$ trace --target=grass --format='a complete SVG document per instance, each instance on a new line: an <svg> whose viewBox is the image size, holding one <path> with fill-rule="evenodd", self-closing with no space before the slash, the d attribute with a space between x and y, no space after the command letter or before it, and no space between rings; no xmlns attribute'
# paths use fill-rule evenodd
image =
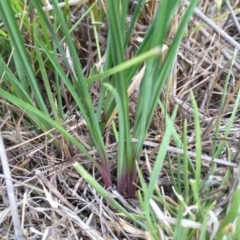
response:
<svg viewBox="0 0 240 240"><path fill-rule="evenodd" d="M52 7L40 1L12 1L0 2L1 29L0 34L1 53L0 58L1 86L0 91L1 113L3 117L1 127L14 187L16 199L6 199L5 172L1 176L2 210L3 239L13 239L16 226L11 223L6 202L17 203L21 214L22 226L17 232L23 231L22 239L40 238L59 239L168 239L237 239L239 220L239 183L235 179L237 163L238 149L234 144L238 127L239 91L239 82L235 83L238 70L237 51L222 42L218 36L210 35L206 26L192 18L197 3L201 7L203 3L193 0L187 8L179 1L120 1L80 1L72 6L72 1L52 1ZM223 6L220 13L213 4L215 11L210 13L210 18L229 34L231 25L224 24L227 8ZM193 54L190 59L180 46L189 44L190 51L202 56L200 60ZM35 222L33 215L44 221L45 228ZM210 59L213 66L207 66ZM205 36L205 40L201 39L201 34Z"/></svg>

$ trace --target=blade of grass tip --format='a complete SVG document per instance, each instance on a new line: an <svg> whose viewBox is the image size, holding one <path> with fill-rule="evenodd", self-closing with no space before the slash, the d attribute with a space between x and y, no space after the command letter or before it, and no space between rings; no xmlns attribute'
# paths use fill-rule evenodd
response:
<svg viewBox="0 0 240 240"><path fill-rule="evenodd" d="M194 125L195 129L196 153L196 178L195 176L196 181L196 185L200 188L201 168L202 160L201 162L202 148L201 135L200 122L198 113L198 109L197 104L194 97L193 93L191 91L191 97L194 113Z"/></svg>
<svg viewBox="0 0 240 240"><path fill-rule="evenodd" d="M237 99L236 100L232 113L230 117L224 134L224 138L227 138L229 133L232 128L233 122L234 124L235 119L238 109L240 101L240 91L238 91ZM214 152L214 157L219 157L222 152L225 145L225 143L224 142L220 142L218 145L217 150L216 147L212 149L216 149L215 154ZM229 75L232 71L232 69L233 61L230 69L229 71ZM220 135L218 135L219 131L218 133L214 134L214 138L215 136L216 138ZM234 53L234 59L236 58L235 54L238 52L236 50ZM220 125L220 120L219 123L218 125ZM226 105L226 101L224 101L225 103Z"/></svg>
<svg viewBox="0 0 240 240"><path fill-rule="evenodd" d="M172 115L170 120L169 120L167 128L166 128L162 142L157 156L150 179L149 185L148 186L148 190L144 193L145 201L146 204L149 203L149 202L152 197L156 182L157 182L159 175L160 172L162 168L165 156L167 151L167 147L169 143L172 132L172 130L174 127L174 120L176 116L177 110L177 108L175 108Z"/></svg>
<svg viewBox="0 0 240 240"><path fill-rule="evenodd" d="M231 204L229 209L221 223L219 227L219 229L217 235L215 239L223 239L224 235L228 236L227 235L229 230L230 225L234 224L234 221L236 221L236 219L240 217L239 211L240 207L240 186L238 186L235 192L234 192L232 204Z"/></svg>
<svg viewBox="0 0 240 240"><path fill-rule="evenodd" d="M229 85L229 82L232 71L233 65L236 60L238 50L235 49L234 54L232 59L230 68L224 84L223 94L222 94L220 106L219 111L219 116L222 116L225 107L227 95L228 94L227 89ZM224 141L223 143L222 141L219 145L217 141L218 140L214 140L213 143L213 145L214 157L218 158L220 155L225 145ZM217 139L219 135L219 132L221 121L217 121L217 126L215 127L214 138L214 139ZM229 130L230 131L231 126L227 125L230 127ZM229 133L228 131L227 135ZM238 103L237 101L236 103ZM226 132L225 133L226 135Z"/></svg>
<svg viewBox="0 0 240 240"><path fill-rule="evenodd" d="M225 172L224 177L223 176L224 181L222 181L219 187L219 189L225 189L230 185L228 184L232 181L231 180L234 170L231 168L227 168ZM232 153L231 149L228 143L226 146L227 158L229 158L229 159L234 161L234 153Z"/></svg>
<svg viewBox="0 0 240 240"><path fill-rule="evenodd" d="M124 214L140 226L143 227L144 230L146 227L142 222L136 219L133 214L128 213L118 202L114 200L104 188L88 173L77 161L76 163L75 161L74 166L78 172L85 180L87 182L97 191L97 193L101 195L110 205L111 206L115 208Z"/></svg>
<svg viewBox="0 0 240 240"><path fill-rule="evenodd" d="M181 160L182 156L179 154L177 154L177 170L178 168L177 175L177 184L176 188L175 188L178 193L180 194L182 191L182 173L181 168L182 170L182 164Z"/></svg>
<svg viewBox="0 0 240 240"><path fill-rule="evenodd" d="M181 149L183 148L183 144L180 137L179 136L179 135L175 129L173 129L173 131L172 136L175 143L177 147L177 148ZM189 171L191 172L193 178L195 178L195 171L194 167L190 158L188 157L187 159ZM166 118L166 122L168 122L170 118L166 112L165 108L164 107L160 100L158 100L158 103L161 109L161 110Z"/></svg>
<svg viewBox="0 0 240 240"><path fill-rule="evenodd" d="M167 152L166 157L168 162L169 170L170 174L171 182L173 185L175 189L181 189L176 185L180 183L178 183L178 179L177 177L177 181L176 181L174 173L174 168L173 170L171 158L169 152ZM179 169L181 168L176 168ZM180 172L179 170L178 172Z"/></svg>
<svg viewBox="0 0 240 240"><path fill-rule="evenodd" d="M185 118L184 122L183 131L183 157L184 173L184 185L185 201L188 205L189 203L189 180L188 163L187 146L187 121Z"/></svg>
<svg viewBox="0 0 240 240"><path fill-rule="evenodd" d="M151 117L153 113L157 102L159 97L160 90L161 90L165 81L172 69L173 64L176 58L179 47L186 28L191 17L198 2L198 0L192 0L187 9L182 19L177 32L168 50L167 56L166 56L164 61L161 67L161 70L158 76L155 81L156 84L154 86L152 96L153 94L153 102L150 106L149 114L150 113L151 113Z"/></svg>
<svg viewBox="0 0 240 240"><path fill-rule="evenodd" d="M143 2L143 0L138 0L137 3L133 3L133 4L137 4L131 17L131 21L129 22L131 22L130 26L127 30L127 37L126 35L124 46L124 50L128 46L131 36L133 32L134 27L139 16L141 12L141 6Z"/></svg>
<svg viewBox="0 0 240 240"><path fill-rule="evenodd" d="M112 128L113 134L115 138L116 142L119 142L118 130L117 131L116 124L112 124Z"/></svg>
<svg viewBox="0 0 240 240"><path fill-rule="evenodd" d="M34 74L32 69L31 64L27 55L26 49L24 45L23 40L21 35L17 24L15 18L10 1L0 1L0 14L5 25L8 31L8 33L11 39L12 44L15 49L16 54L18 59L25 74L30 85L37 103L42 112L48 114L48 111L46 106L44 102L36 80L35 74Z"/></svg>

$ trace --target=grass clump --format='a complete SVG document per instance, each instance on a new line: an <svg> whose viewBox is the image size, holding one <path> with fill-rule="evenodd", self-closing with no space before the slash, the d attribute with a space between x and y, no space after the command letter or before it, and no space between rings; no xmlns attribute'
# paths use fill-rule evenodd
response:
<svg viewBox="0 0 240 240"><path fill-rule="evenodd" d="M230 190L229 183L233 179L236 157L227 141L234 136L234 124L237 117L239 98L238 84L234 84L232 78L238 72L237 52L231 48L232 57L227 60L228 69L223 68L220 59L220 50L211 69L206 66L210 60L214 36L206 35L206 41L195 47L195 43L202 40L197 34L204 26L192 18L192 28L188 27L198 1L194 0L186 5L180 1L130 1L125 0L87 1L52 1L41 1L4 1L0 3L0 15L3 26L0 31L2 48L0 56L1 86L0 93L2 115L11 110L10 120L2 125L2 131L12 132L22 144L15 146L16 140L4 134L10 166L13 170L13 181L17 181L19 172L25 172L25 179L19 191L24 190L25 205L21 205L22 219L27 222L31 215L39 215L39 209L43 206L45 224L53 228L52 234L30 221L31 229L24 235L51 237L55 239L101 238L162 239L168 238L179 239L214 239L233 238L237 236L239 199L238 183ZM188 60L183 49L196 53ZM203 78L210 73L214 80L209 83ZM222 21L224 14L216 16L210 16L214 20ZM193 63L199 55L201 61L197 67ZM217 196L228 201L222 205L218 200ZM220 155L227 150L227 161ZM67 224L61 230L60 226L67 220ZM14 194L21 198L22 194L18 191ZM48 219L51 215L54 219L51 224ZM72 229L64 233L67 225ZM98 221L93 221L93 215L97 216ZM219 37L216 46L222 44ZM187 46L187 41L191 41L191 47ZM23 221L22 228L26 229Z"/></svg>

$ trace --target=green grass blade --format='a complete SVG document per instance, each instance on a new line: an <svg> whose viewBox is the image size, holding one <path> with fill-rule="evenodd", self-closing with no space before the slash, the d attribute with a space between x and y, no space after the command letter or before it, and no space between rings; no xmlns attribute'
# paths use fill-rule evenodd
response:
<svg viewBox="0 0 240 240"><path fill-rule="evenodd" d="M155 78L151 78L146 74L142 81L143 86L141 87L139 103L136 116L135 121L133 132L133 137L139 139L138 143L134 149L134 156L138 156L144 140L146 132L150 124L160 93L166 80L169 75L176 57L179 46L185 30L188 23L195 7L198 1L197 0L193 0L190 4L183 17L181 23L172 43L169 49L166 57L159 71L157 65L156 61L154 66L152 62L147 66L146 71L150 75L151 69L156 69L150 76L159 75ZM151 96L147 96L148 85L152 84ZM162 5L159 7L165 7L162 11L168 9L167 1L163 1ZM163 40L161 35L157 37L159 38L159 44ZM147 118L142 116L144 111ZM146 109L146 100L148 102L148 106ZM139 120L144 121L139 125ZM172 5L173 9L177 6ZM157 44L154 40L153 44ZM147 109L149 111L146 113ZM173 12L169 11L171 13ZM171 17L171 15L168 16Z"/></svg>
<svg viewBox="0 0 240 240"><path fill-rule="evenodd" d="M158 47L156 47L134 58L125 62L121 63L118 65L105 71L104 72L90 77L86 79L86 81L88 85L89 86L96 81L99 81L99 79L104 79L110 76L120 72L128 69L135 65L140 64L149 59L157 56L160 55L161 51L162 50Z"/></svg>
<svg viewBox="0 0 240 240"><path fill-rule="evenodd" d="M183 143L179 135L175 129L173 129L173 131L172 136L175 143L177 147L177 148L182 149L183 147ZM193 179L195 176L195 169L190 158L188 157L187 159L189 171L191 172ZM162 101L158 101L159 107L160 105L161 110L166 118L166 120L164 121L168 122L170 118L167 113L166 110L161 102Z"/></svg>
<svg viewBox="0 0 240 240"><path fill-rule="evenodd" d="M152 196L159 174L160 171L162 167L167 150L167 147L169 143L170 138L172 133L172 129L174 128L174 120L176 116L177 110L177 108L175 108L172 115L170 120L169 120L167 128L166 128L164 136L156 159L152 173L149 184L147 192L145 194L145 202L148 203L149 203L150 199Z"/></svg>
<svg viewBox="0 0 240 240"><path fill-rule="evenodd" d="M240 215L239 211L240 207L240 189L239 185L235 192L233 197L233 201L232 204L231 204L227 214L226 214L219 227L219 230L215 239L223 239L223 236L226 234L227 237L229 226L230 228L232 224L236 224L233 222L237 221L239 222ZM239 237L239 229L236 229L237 232Z"/></svg>
<svg viewBox="0 0 240 240"><path fill-rule="evenodd" d="M110 45L110 49L112 56L114 66L123 63L125 60L124 38L125 34L125 24L127 11L127 7L129 2L128 0L124 1L116 0L117 1L108 0L106 1L109 26L109 33L111 40ZM129 108L127 88L127 84L125 80L126 78L126 71L120 71L114 76L113 83L120 95L123 107L125 113L124 118L124 130L125 146L126 158L131 159L132 152L131 149L131 141L129 133L130 132L129 117ZM129 166L128 164L128 169L133 167L131 162Z"/></svg>
<svg viewBox="0 0 240 240"><path fill-rule="evenodd" d="M201 166L202 161L201 160L202 150L201 135L200 122L198 113L198 109L196 101L195 101L193 93L191 91L191 97L194 113L194 123L195 129L196 153L196 178L195 176L196 184L199 188L200 187L201 173Z"/></svg>
<svg viewBox="0 0 240 240"><path fill-rule="evenodd" d="M2 89L0 89L0 96L1 96L7 100L20 108L24 112L29 115L34 119L38 119L39 120L35 122L41 127L41 122L46 122L54 128L56 128L59 132L63 134L64 137L70 141L92 161L98 168L100 168L99 164L95 161L83 146L69 133L59 124L53 120L48 116L44 113L29 104L18 98L7 92ZM35 118L33 117L31 116L35 116Z"/></svg>
<svg viewBox="0 0 240 240"><path fill-rule="evenodd" d="M114 97L118 107L118 112L119 112L118 116L119 128L119 132L118 151L117 172L118 185L121 180L121 176L123 176L124 171L126 168L124 149L125 142L124 137L124 132L123 130L125 126L124 125L124 115L125 113L123 108L121 99L118 92L117 91L113 86L107 83L104 83L103 86L104 87L109 90Z"/></svg>
<svg viewBox="0 0 240 240"><path fill-rule="evenodd" d="M40 52L39 47L36 42L35 46L36 52L36 56L39 66L39 67L41 74L42 79L44 83L44 85L47 95L51 108L52 111L55 119L58 123L60 123L60 119L59 119L57 107L56 108L55 102L53 98L53 93L52 93L49 81L46 70L44 65L44 61L42 57ZM63 106L58 106L59 108ZM34 35L37 37L37 34Z"/></svg>
<svg viewBox="0 0 240 240"><path fill-rule="evenodd" d="M22 70L21 69L22 74L22 78L26 76L28 82L30 86L37 104L41 110L43 112L47 114L48 114L48 111L42 97L42 95L39 89L39 87L37 83L35 75L31 67L30 61L27 55L26 49L24 45L22 37L20 33L18 25L17 25L10 1L0 1L0 15L8 31L9 37L10 35L12 45L14 48L14 54L16 54L15 60L16 66L18 65Z"/></svg>
<svg viewBox="0 0 240 240"><path fill-rule="evenodd" d="M230 76L232 71L233 65L235 61L237 56L238 50L235 49L234 54L232 59L230 68L224 84L223 94L221 100L219 111L219 115L222 116L223 111L224 113L225 104L227 97L227 89L229 85ZM213 141L213 145L214 157L218 158L223 150L225 143L224 141L219 144L217 140L215 140ZM236 109L238 106L239 101L236 101L236 103L234 107L235 111L234 110L230 118L230 120L227 129L227 130L224 135L226 135L223 137L227 137L231 128L235 117L236 111ZM217 127L216 125L214 135L214 139L217 139L219 135L219 132L221 121L217 121Z"/></svg>
<svg viewBox="0 0 240 240"><path fill-rule="evenodd" d="M183 157L184 173L184 187L185 197L185 201L188 205L189 203L190 198L189 189L189 178L188 163L187 146L187 122L188 121L184 120L183 133L183 152L184 150Z"/></svg>
<svg viewBox="0 0 240 240"><path fill-rule="evenodd" d="M143 2L143 0L138 0L136 4L137 5L131 17L131 22L130 26L127 30L127 34L125 40L124 48L126 49L126 48L129 43L132 33L134 29L134 26L136 22L138 17L139 17L141 11L141 7Z"/></svg>

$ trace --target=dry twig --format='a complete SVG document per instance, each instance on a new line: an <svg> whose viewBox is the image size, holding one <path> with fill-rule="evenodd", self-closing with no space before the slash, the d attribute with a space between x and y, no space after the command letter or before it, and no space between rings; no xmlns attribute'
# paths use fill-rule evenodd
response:
<svg viewBox="0 0 240 240"><path fill-rule="evenodd" d="M16 202L16 198L14 193L14 189L12 181L11 174L5 149L1 133L0 131L0 155L3 171L5 179L8 196L10 206L12 215L12 219L13 223L15 236L17 240L27 240L23 233L22 228L21 230L20 218L18 212L18 208Z"/></svg>

